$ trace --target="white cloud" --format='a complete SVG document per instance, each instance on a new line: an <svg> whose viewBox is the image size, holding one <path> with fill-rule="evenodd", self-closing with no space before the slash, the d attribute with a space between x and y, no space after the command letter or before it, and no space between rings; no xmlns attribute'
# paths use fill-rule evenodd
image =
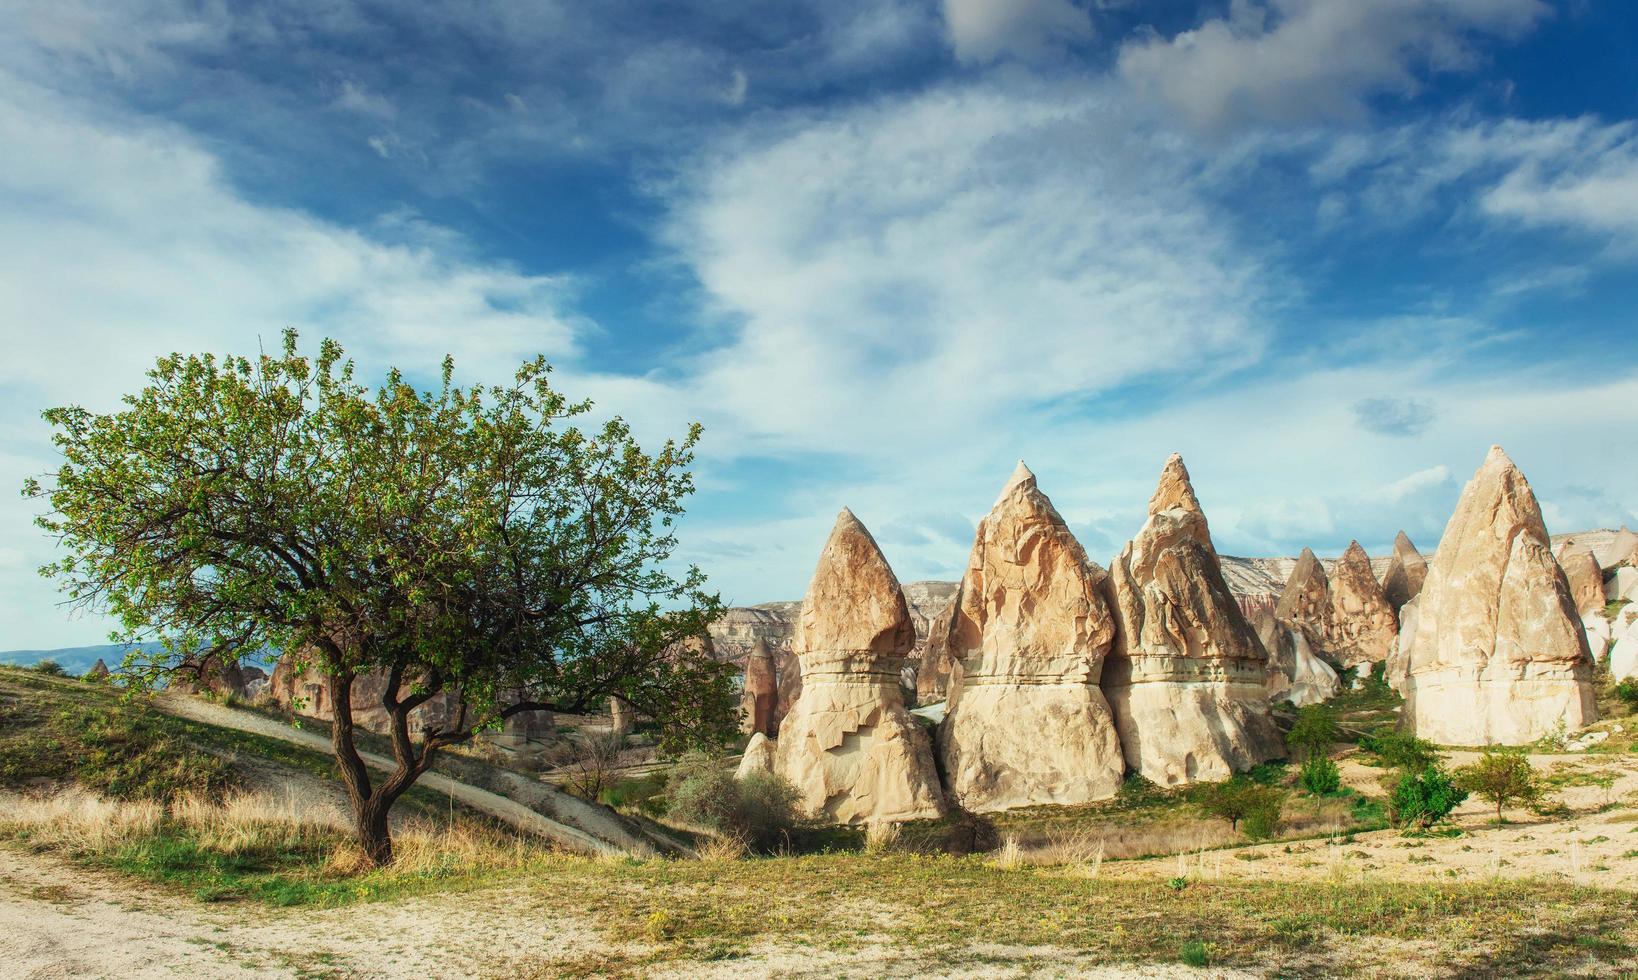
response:
<svg viewBox="0 0 1638 980"><path fill-rule="evenodd" d="M946 34L958 59L965 62L984 63L1008 56L1031 58L1041 56L1062 43L1089 39L1093 32L1088 14L1068 0L943 0Z"/></svg>
<svg viewBox="0 0 1638 980"><path fill-rule="evenodd" d="M55 595L31 570L50 558L50 542L28 523L33 508L14 494L24 477L46 470L52 455L38 411L70 401L107 411L122 393L138 388L155 355L171 351L253 352L259 344L275 345L287 325L341 340L370 373L390 363L433 375L446 351L455 354L463 378L506 378L522 359L541 352L572 363L581 327L561 311L572 283L471 260L454 234L394 214L369 233L343 228L298 212L249 203L225 182L216 159L178 128L133 121L112 122L87 107L14 78L0 77L0 198L0 342L0 409L7 423L0 438L0 486L13 489L0 506L0 619L9 626L7 646L99 641L106 628L94 620L68 627L41 613Z"/></svg>
<svg viewBox="0 0 1638 980"><path fill-rule="evenodd" d="M801 120L708 154L693 167L677 199L672 240L699 277L712 313L731 326L724 344L701 357L695 369L715 411L738 420L752 451L772 446L890 459L903 444L997 432L1021 408L1051 415L1053 401L1088 397L1154 372L1201 378L1256 357L1264 339L1257 313L1266 270L1192 191L1187 167L1095 89L956 87Z"/></svg>
<svg viewBox="0 0 1638 980"><path fill-rule="evenodd" d="M1480 34L1509 38L1523 34L1550 10L1538 0L1232 0L1228 14L1168 39L1153 36L1125 43L1118 58L1119 73L1139 90L1177 110L1189 123L1212 132L1247 123L1298 123L1320 118L1353 118L1363 115L1368 97L1384 93L1411 95L1419 89L1421 72L1469 70L1478 58L1471 40Z"/></svg>
<svg viewBox="0 0 1638 980"><path fill-rule="evenodd" d="M1603 123L1593 118L1532 120L1453 117L1407 125L1368 135L1343 136L1324 144L1310 168L1311 177L1331 195L1353 194L1362 214L1389 224L1416 219L1436 210L1442 199L1461 217L1501 225L1520 225L1569 231L1610 242L1615 256L1630 256L1638 226L1638 126L1630 122ZM1502 284L1505 291L1575 284L1585 273L1573 267L1537 268L1525 273L1526 283Z"/></svg>

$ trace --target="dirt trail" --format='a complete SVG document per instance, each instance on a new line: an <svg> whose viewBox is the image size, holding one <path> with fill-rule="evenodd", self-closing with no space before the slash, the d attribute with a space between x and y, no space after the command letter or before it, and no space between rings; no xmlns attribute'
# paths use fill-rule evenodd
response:
<svg viewBox="0 0 1638 980"><path fill-rule="evenodd" d="M539 834L570 850L591 855L618 854L624 849L608 839L629 842L631 834L614 819L598 820L603 816L594 808L587 806L595 830L599 821L607 839L601 839L586 830L552 819L502 795L457 781L436 772L428 772L418 782L429 789L448 795L475 809L499 818L520 829ZM244 731L289 742L327 754L332 751L329 739L314 732L305 731L251 712L234 709L203 699L182 695L163 695L155 699L155 705L168 713L207 724ZM388 771L396 767L394 760L372 753L360 752L363 759L371 768ZM588 817L576 813L584 824Z"/></svg>

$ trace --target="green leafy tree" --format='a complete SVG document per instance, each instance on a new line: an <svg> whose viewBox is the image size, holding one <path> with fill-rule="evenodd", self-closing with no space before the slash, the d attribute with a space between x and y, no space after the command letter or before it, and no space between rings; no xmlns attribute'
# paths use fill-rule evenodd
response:
<svg viewBox="0 0 1638 980"><path fill-rule="evenodd" d="M439 386L419 391L395 370L373 391L358 382L339 345L327 340L310 359L288 331L281 354L254 358L172 355L158 359L143 390L110 415L67 406L44 412L64 461L46 481L28 481L24 494L50 504L38 525L57 537L63 557L41 571L58 578L71 603L111 613L121 623L118 642L160 640L159 652L129 654L124 676L141 686L210 657L238 659L267 645L325 676L334 717L332 741L364 853L375 863L391 862L388 811L433 762L436 752L524 710L590 713L617 696L657 721L667 751L731 739L738 718L729 670L692 642L722 610L697 567L668 572L700 428L648 455L618 417L589 433L571 424L590 409L552 389L544 359L526 362L507 386L461 388L446 358ZM396 768L379 780L368 771L355 745L353 681L368 672L381 676ZM412 734L412 712L440 693L452 696L459 708L440 726Z"/></svg>
<svg viewBox="0 0 1638 980"><path fill-rule="evenodd" d="M1242 821L1247 821L1247 833L1254 837L1268 837L1277 832L1279 815L1284 799L1284 793L1275 787L1265 786L1243 777L1237 777L1226 782L1214 784L1206 788L1200 800L1201 807L1209 814L1229 821L1233 830L1239 830Z"/></svg>
<svg viewBox="0 0 1638 980"><path fill-rule="evenodd" d="M1439 761L1438 749L1433 744L1408 733L1388 729L1363 737L1360 741L1361 747L1376 754L1383 764L1389 767L1419 772Z"/></svg>
<svg viewBox="0 0 1638 980"><path fill-rule="evenodd" d="M1542 796L1542 785L1524 753L1510 750L1486 750L1479 760L1457 770L1457 781L1465 789L1495 804L1497 823L1502 822L1504 806L1510 802L1533 803Z"/></svg>
<svg viewBox="0 0 1638 980"><path fill-rule="evenodd" d="M1327 754L1332 745L1341 737L1335 711L1326 704L1311 704L1300 709L1295 723L1286 737L1288 747L1306 761Z"/></svg>
<svg viewBox="0 0 1638 980"><path fill-rule="evenodd" d="M1467 791L1458 786L1451 773L1436 763L1428 763L1419 771L1406 771L1402 773L1390 798L1390 816L1396 827L1425 828L1447 818L1468 796Z"/></svg>
<svg viewBox="0 0 1638 980"><path fill-rule="evenodd" d="M1318 795L1324 795L1337 792L1341 785L1340 770L1336 762L1323 755L1314 755L1304 762L1299 771L1299 782L1308 792Z"/></svg>

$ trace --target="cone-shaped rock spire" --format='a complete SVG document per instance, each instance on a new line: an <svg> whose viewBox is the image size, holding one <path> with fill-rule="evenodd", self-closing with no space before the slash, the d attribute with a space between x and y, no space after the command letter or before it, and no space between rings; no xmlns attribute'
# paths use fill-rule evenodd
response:
<svg viewBox="0 0 1638 980"><path fill-rule="evenodd" d="M1427 562L1402 529L1395 538L1391 559L1382 581L1383 593L1397 617L1404 605L1416 597L1422 589L1427 571Z"/></svg>
<svg viewBox="0 0 1638 980"><path fill-rule="evenodd" d="M1022 461L990 513L980 522L951 623L949 645L963 663L960 697L952 702L937 737L949 794L967 810L988 811L1033 804L1076 804L1114 795L1120 786L1125 764L1108 705L1097 683L1116 628L1103 592L1106 573L1091 561Z"/></svg>
<svg viewBox="0 0 1638 980"><path fill-rule="evenodd" d="M1114 561L1109 588L1118 626L1115 645L1105 665L1102 686L1113 710L1127 765L1162 786L1203 779L1219 779L1279 754L1283 747L1269 715L1265 689L1267 656L1226 584L1202 511L1180 457L1174 455L1166 464L1145 525Z"/></svg>
<svg viewBox="0 0 1638 980"><path fill-rule="evenodd" d="M1324 652L1344 668L1387 660L1397 635L1398 623L1396 615L1372 569L1369 556L1357 541L1352 541L1334 568L1330 579L1332 635Z"/></svg>
<svg viewBox="0 0 1638 980"><path fill-rule="evenodd" d="M943 804L928 740L905 708L898 677L915 639L913 622L899 583L871 535L850 511L843 509L831 533L803 603L793 642L803 678L802 692L781 723L775 758L776 769L796 786L806 809L814 816L843 823L902 820L938 816Z"/></svg>
<svg viewBox="0 0 1638 980"><path fill-rule="evenodd" d="M1492 447L1485 461L1466 486L1434 556L1414 614L1408 617L1393 666L1406 672L1400 683L1407 699L1404 714L1418 736L1446 744L1523 744L1536 740L1563 724L1573 731L1596 719L1588 645L1563 572L1553 557L1539 506L1524 476L1499 447Z"/></svg>

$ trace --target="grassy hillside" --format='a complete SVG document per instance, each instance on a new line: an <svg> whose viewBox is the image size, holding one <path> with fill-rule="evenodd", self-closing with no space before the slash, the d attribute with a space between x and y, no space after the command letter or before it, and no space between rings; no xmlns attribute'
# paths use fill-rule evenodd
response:
<svg viewBox="0 0 1638 980"><path fill-rule="evenodd" d="M273 738L173 717L117 688L0 666L0 790L14 795L0 811L0 835L30 846L182 888L205 900L245 898L276 904L343 904L360 898L473 886L497 867L517 867L544 851L438 794L417 786L404 796L394 813L406 860L392 872L353 873L357 865L333 759L326 755Z"/></svg>

